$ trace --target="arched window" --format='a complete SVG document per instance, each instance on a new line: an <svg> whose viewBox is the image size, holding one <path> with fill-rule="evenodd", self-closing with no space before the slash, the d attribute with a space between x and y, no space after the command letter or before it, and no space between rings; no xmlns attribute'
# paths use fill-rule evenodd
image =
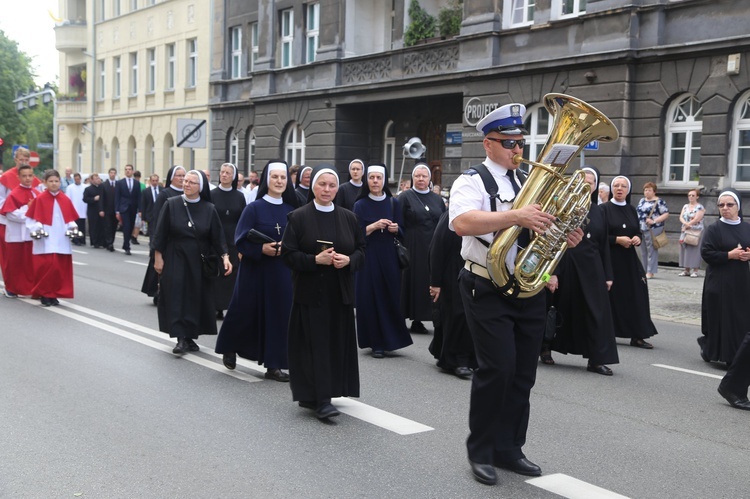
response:
<svg viewBox="0 0 750 499"><path fill-rule="evenodd" d="M131 136L128 141L127 156L127 164L133 165L134 169L138 169L137 162L137 155L136 142L135 138ZM118 174L122 173L118 169Z"/></svg>
<svg viewBox="0 0 750 499"><path fill-rule="evenodd" d="M72 146L73 155L72 162L75 166L75 171L81 171L83 164L83 151L81 142L76 138L73 142L73 148Z"/></svg>
<svg viewBox="0 0 750 499"><path fill-rule="evenodd" d="M699 177L699 173L702 125L702 108L700 103L693 95L684 95L674 101L669 107L666 122L665 173L666 184L697 184Z"/></svg>
<svg viewBox="0 0 750 499"><path fill-rule="evenodd" d="M96 150L95 148L96 154L95 153L96 160L96 164L92 166L92 171L98 171L99 167L104 167L105 163L105 158L106 154L103 141L101 137L99 137L96 142ZM75 170L80 172L80 169Z"/></svg>
<svg viewBox="0 0 750 499"><path fill-rule="evenodd" d="M148 135L145 142L146 156L146 163L144 167L143 176L142 178L147 178L150 174L154 173L154 168L156 160L155 153L156 155L154 140L152 136Z"/></svg>
<svg viewBox="0 0 750 499"><path fill-rule="evenodd" d="M165 175L168 171L174 164L174 141L173 137L169 132L165 136L162 149L162 174ZM157 173L156 171L153 173Z"/></svg>
<svg viewBox="0 0 750 499"><path fill-rule="evenodd" d="M548 111L544 105L540 103L529 108L526 113L526 119L524 124L530 135L525 136L526 142L523 155L526 158L536 161L538 155L545 143L547 139L553 122ZM523 165L525 170L527 165Z"/></svg>
<svg viewBox="0 0 750 499"><path fill-rule="evenodd" d="M246 145L245 143L246 158L244 172L247 175L251 171L255 170L256 142L256 137L253 129L250 129L246 136Z"/></svg>
<svg viewBox="0 0 750 499"><path fill-rule="evenodd" d="M239 164L238 163L239 151L239 142L237 134L233 129L230 129L228 139L228 148L227 161L235 165Z"/></svg>
<svg viewBox="0 0 750 499"><path fill-rule="evenodd" d="M730 166L732 184L746 189L750 187L750 90L739 99L735 109L734 122L734 127Z"/></svg>
<svg viewBox="0 0 750 499"><path fill-rule="evenodd" d="M396 144L395 139L395 126L393 121L389 119L384 128L383 151L383 161L389 172L389 180L394 181L396 177L394 169Z"/></svg>
<svg viewBox="0 0 750 499"><path fill-rule="evenodd" d="M285 152L284 156L287 162L290 166L295 165L303 165L305 162L305 137L304 132L300 124L296 122L293 122L289 125L286 137L284 142L285 146Z"/></svg>

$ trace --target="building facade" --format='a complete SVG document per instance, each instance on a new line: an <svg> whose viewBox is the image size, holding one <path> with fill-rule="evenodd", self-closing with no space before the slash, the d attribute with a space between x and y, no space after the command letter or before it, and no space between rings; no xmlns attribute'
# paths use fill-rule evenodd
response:
<svg viewBox="0 0 750 499"><path fill-rule="evenodd" d="M525 156L535 159L553 121L542 104L545 93L558 92L584 99L607 115L620 130L620 140L585 151L582 160L601 169L605 181L620 173L631 177L636 202L645 182L654 181L673 213L679 213L689 188L701 187L709 221L716 216L715 197L725 187L750 190L750 74L748 70L750 4L739 0L466 0L460 4L460 32L454 36L437 36L407 47L410 2L403 0L317 0L215 0L211 63L211 161L214 166L229 159L245 170L262 168L270 159L283 158L293 164L333 163L344 173L351 158L388 164L395 179L404 163L407 176L415 160L403 157L402 146L415 135L428 147L425 156L440 183L447 187L462 170L484 158L481 136L473 127L490 110L512 101L526 104L529 131ZM422 7L436 17L451 1L421 1ZM661 250L666 261L676 260L676 243ZM679 226L676 214L666 224L674 239Z"/></svg>
<svg viewBox="0 0 750 499"><path fill-rule="evenodd" d="M71 167L80 172L103 172L115 167L120 174L125 164L131 164L146 177L154 172L162 177L172 164L181 164L187 167L207 168L209 155L206 138L210 127L208 74L211 39L211 2L188 0L60 0L61 21L56 27L56 45L60 55L60 92L57 99L58 158L60 168Z"/></svg>

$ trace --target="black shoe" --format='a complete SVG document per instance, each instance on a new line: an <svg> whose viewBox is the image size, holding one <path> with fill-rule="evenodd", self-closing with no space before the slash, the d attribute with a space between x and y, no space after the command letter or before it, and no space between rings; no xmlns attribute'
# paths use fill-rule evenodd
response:
<svg viewBox="0 0 750 499"><path fill-rule="evenodd" d="M497 473L493 465L487 464L480 464L469 460L474 479L479 482L486 485L495 485L497 482Z"/></svg>
<svg viewBox="0 0 750 499"><path fill-rule="evenodd" d="M135 238L131 238L131 244L138 245L140 244L138 240Z"/></svg>
<svg viewBox="0 0 750 499"><path fill-rule="evenodd" d="M223 320L224 318L224 314L222 310L218 310L216 313L216 319L219 320Z"/></svg>
<svg viewBox="0 0 750 499"><path fill-rule="evenodd" d="M588 366L587 364L587 371L592 372L599 374L608 376L612 376L613 375L613 371L611 369L604 365L593 365L589 364Z"/></svg>
<svg viewBox="0 0 750 499"><path fill-rule="evenodd" d="M49 307L50 306L53 304L51 299L45 297L41 297L41 306L45 307Z"/></svg>
<svg viewBox="0 0 750 499"><path fill-rule="evenodd" d="M155 295L152 300L154 305L156 306L158 305L158 301L159 301L158 295Z"/></svg>
<svg viewBox="0 0 750 499"><path fill-rule="evenodd" d="M230 370L234 370L236 367L236 353L224 353L222 359L223 359L223 363L226 368Z"/></svg>
<svg viewBox="0 0 750 499"><path fill-rule="evenodd" d="M410 327L410 332L420 334L424 334L428 333L428 331L421 321L413 321Z"/></svg>
<svg viewBox="0 0 750 499"><path fill-rule="evenodd" d="M281 382L289 382L289 374L285 373L280 369L268 369L264 376L267 379L272 379Z"/></svg>
<svg viewBox="0 0 750 499"><path fill-rule="evenodd" d="M537 465L525 458L522 458L517 460L509 462L496 462L495 465L500 468L506 469L515 473L528 476L542 476L542 469Z"/></svg>
<svg viewBox="0 0 750 499"><path fill-rule="evenodd" d="M710 362L711 360L705 352L705 350L706 336L702 336L697 338L697 343L699 344L700 350L700 355L702 359L706 362Z"/></svg>
<svg viewBox="0 0 750 499"><path fill-rule="evenodd" d="M112 252L116 251L115 250L113 246L114 245L108 245L107 247L107 251Z"/></svg>
<svg viewBox="0 0 750 499"><path fill-rule="evenodd" d="M340 415L340 413L330 402L326 402L316 408L316 417L321 420L330 418L331 417L335 417Z"/></svg>
<svg viewBox="0 0 750 499"><path fill-rule="evenodd" d="M633 346L645 349L653 349L653 345L650 343L642 339L631 339L630 344L632 346Z"/></svg>
<svg viewBox="0 0 750 499"><path fill-rule="evenodd" d="M185 338L180 338L177 342L177 343L172 352L177 355L182 355L188 352L189 350L189 344Z"/></svg>
<svg viewBox="0 0 750 499"><path fill-rule="evenodd" d="M464 379L469 379L473 376L473 372L470 368L466 367L458 367L453 370L453 374L458 377Z"/></svg>
<svg viewBox="0 0 750 499"><path fill-rule="evenodd" d="M188 346L188 351L195 352L199 351L200 349L199 345L193 340L193 339L190 338L186 339Z"/></svg>
<svg viewBox="0 0 750 499"><path fill-rule="evenodd" d="M384 358L384 352L381 350L372 350L371 356L374 358L379 359L380 359Z"/></svg>
<svg viewBox="0 0 750 499"><path fill-rule="evenodd" d="M126 255L130 256L131 254L131 253L130 249L125 249L124 251L125 255Z"/></svg>
<svg viewBox="0 0 750 499"><path fill-rule="evenodd" d="M59 306L60 304L59 300L56 298L51 298L51 304L55 306Z"/></svg>
<svg viewBox="0 0 750 499"><path fill-rule="evenodd" d="M17 294L7 290L7 287L4 291L4 295L8 298L17 298L18 296Z"/></svg>
<svg viewBox="0 0 750 499"><path fill-rule="evenodd" d="M747 397L742 398L736 395L725 388L720 384L717 390L720 395L727 400L732 407L744 410L750 410L750 402Z"/></svg>
<svg viewBox="0 0 750 499"><path fill-rule="evenodd" d="M307 409L315 410L316 406L315 402L307 401L299 401L298 403L300 407Z"/></svg>

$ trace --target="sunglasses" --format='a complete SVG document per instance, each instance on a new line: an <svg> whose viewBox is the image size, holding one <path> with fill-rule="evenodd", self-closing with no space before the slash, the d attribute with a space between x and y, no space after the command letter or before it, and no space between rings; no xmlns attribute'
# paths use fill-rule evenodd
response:
<svg viewBox="0 0 750 499"><path fill-rule="evenodd" d="M503 148L511 150L517 146L523 149L526 143L525 139L516 140L514 139L501 139L489 137L484 137L487 139L501 144Z"/></svg>
<svg viewBox="0 0 750 499"><path fill-rule="evenodd" d="M720 203L716 205L720 208L725 208L723 207L731 208L737 205L734 203Z"/></svg>

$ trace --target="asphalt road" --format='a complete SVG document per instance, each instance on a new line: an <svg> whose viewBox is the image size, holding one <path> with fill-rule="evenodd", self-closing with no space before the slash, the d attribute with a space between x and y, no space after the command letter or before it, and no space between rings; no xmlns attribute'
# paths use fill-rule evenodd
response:
<svg viewBox="0 0 750 499"><path fill-rule="evenodd" d="M158 331L155 306L139 291L148 256L143 244L131 256L86 248L74 254L76 298L47 309L30 300L0 298L0 498L327 497L502 497L506 498L598 497L667 498L748 498L750 450L750 413L730 408L715 391L723 369L700 360L695 341L700 328L689 321L699 317L701 279L677 278L675 269L662 269L650 283L653 314L660 334L652 339L656 349L647 351L619 342L620 364L611 366L616 374L610 378L586 372L584 358L555 354L556 366L540 366L532 400L526 455L545 470L541 481L501 471L499 486L486 487L472 480L465 453L470 382L439 372L427 350L431 335L414 335L415 344L382 361L360 353L362 396L358 401L334 401L346 412L328 424L292 403L289 385L263 379L263 369L246 362L231 374L212 351L214 338L200 337L201 352L176 359L170 352L174 342Z"/></svg>

